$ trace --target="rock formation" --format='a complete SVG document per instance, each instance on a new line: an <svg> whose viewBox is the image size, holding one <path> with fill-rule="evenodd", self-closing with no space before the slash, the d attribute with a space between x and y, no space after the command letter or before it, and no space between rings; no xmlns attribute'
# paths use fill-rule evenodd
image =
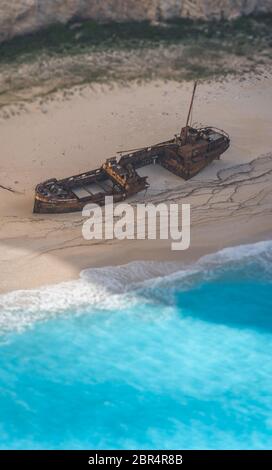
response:
<svg viewBox="0 0 272 470"><path fill-rule="evenodd" d="M65 23L76 18L85 19L91 18L100 21L151 20L167 19L177 17L185 17L211 19L221 17L229 18L261 12L272 12L272 0L19 0L0 0L0 41L9 39L16 35L32 32L57 22Z"/></svg>

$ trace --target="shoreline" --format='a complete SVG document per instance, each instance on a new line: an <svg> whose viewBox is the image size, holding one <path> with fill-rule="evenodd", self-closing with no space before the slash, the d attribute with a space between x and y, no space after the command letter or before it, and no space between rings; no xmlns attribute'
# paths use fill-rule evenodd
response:
<svg viewBox="0 0 272 470"><path fill-rule="evenodd" d="M192 83L154 82L128 88L87 88L82 92L72 89L70 100L64 100L59 96L45 105L29 104L27 113L13 116L9 120L2 119L0 126L3 160L0 166L1 174L0 185L14 189L15 194L0 187L0 293L38 287L78 278L82 269L102 266L122 265L134 260L193 262L206 254L215 252L225 247L255 242L271 238L272 230L271 214L272 202L271 188L272 176L272 140L270 136L271 110L271 79L250 79L244 81L234 80L223 83L203 83L199 88L193 117L201 124L215 124L231 134L231 149L194 178L186 182L170 174L150 175L151 187L145 199L141 193L129 202L167 202L190 203L192 208L191 247L185 252L170 252L169 241L151 240L85 242L81 234L83 220L81 214L41 215L32 215L33 189L38 182L53 177L64 177L99 166L103 160L118 150L142 146L171 137L179 129L186 116Z"/></svg>
<svg viewBox="0 0 272 470"><path fill-rule="evenodd" d="M86 269L115 266L123 266L135 261L162 262L171 262L186 266L196 262L202 257L219 251L225 248L235 247L272 239L271 223L264 210L264 214L255 214L253 220L248 213L237 217L230 222L227 215L218 225L216 221L210 224L208 220L201 224L192 224L191 233L192 244L188 250L177 252L170 249L171 240L155 240L119 240L85 242L78 232L81 222L80 218L74 222L74 229L70 228L63 239L61 233L42 248L47 250L42 251L39 246L39 252L30 250L25 238L20 241L25 245L21 248L12 244L5 246L1 241L0 246L1 253L5 252L9 254L8 261L11 268L10 273L6 269L7 283L1 281L0 294L4 294L13 291L40 288L67 281L78 280L82 271ZM71 238L74 233L75 226L77 235L75 238ZM51 222L46 221L48 231ZM3 263L2 259L1 264L3 274ZM14 267L17 271L14 276ZM194 207L192 211L194 218Z"/></svg>
<svg viewBox="0 0 272 470"><path fill-rule="evenodd" d="M31 313L39 312L42 305L42 311L47 312L46 303L50 312L55 312L55 302L59 303L58 307L62 311L67 309L66 301L76 306L78 302L83 305L90 303L99 306L99 297L108 305L108 299L110 295L124 295L136 292L143 287L153 287L150 281L161 282L165 279L168 284L172 280L194 279L198 285L199 274L205 281L209 281L210 276L219 272L224 273L224 269L239 268L240 263L251 263L253 259L262 257L262 262L266 263L266 254L270 254L272 246L272 239L270 235L270 238L242 244L227 246L213 252L204 252L198 259L191 258L183 263L179 261L166 259L132 260L120 265L113 264L88 267L80 271L79 276L66 279L56 283L49 283L34 287L0 293L0 307L4 308L3 312L12 311L19 312L22 305ZM65 295L65 301L63 304L63 297L57 298L61 290ZM181 289L187 285L180 284Z"/></svg>

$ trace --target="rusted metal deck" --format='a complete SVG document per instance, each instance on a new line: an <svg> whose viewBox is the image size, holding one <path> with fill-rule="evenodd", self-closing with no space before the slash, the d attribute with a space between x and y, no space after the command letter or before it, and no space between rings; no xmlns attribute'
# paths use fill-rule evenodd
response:
<svg viewBox="0 0 272 470"><path fill-rule="evenodd" d="M60 180L52 179L37 185L35 192L34 213L58 213L80 211L88 203L92 202L104 206L106 196L112 196L114 202L121 201L134 194L148 189L149 185L146 176L141 176L137 173L137 169L144 167L153 163L158 164L178 176L186 180L193 177L214 160L219 159L221 154L227 150L230 144L229 135L224 131L213 127L193 128L189 124L196 88L195 83L186 124L181 130L180 135L175 135L173 139L144 148L123 152L119 156L107 159L100 168Z"/></svg>

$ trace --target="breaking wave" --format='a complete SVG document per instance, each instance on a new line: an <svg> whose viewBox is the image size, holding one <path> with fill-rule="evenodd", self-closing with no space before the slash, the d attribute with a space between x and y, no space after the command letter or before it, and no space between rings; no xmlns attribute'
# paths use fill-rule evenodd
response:
<svg viewBox="0 0 272 470"><path fill-rule="evenodd" d="M270 282L272 278L272 241L263 241L257 243L225 248L215 253L204 256L194 263L187 265L182 265L178 263L137 261L120 266L113 266L87 269L82 271L78 280L43 287L39 289L14 291L0 296L0 332L19 331L29 327L37 321L44 321L61 314L65 315L90 313L90 309L94 311L101 310L127 309L144 300L150 303L159 301L170 304L172 300L171 293L174 295L177 290L185 290L204 282L214 280L225 274L233 279L263 279Z"/></svg>
<svg viewBox="0 0 272 470"><path fill-rule="evenodd" d="M267 449L271 444L272 404L271 361L272 339L272 242L261 242L255 244L229 248L201 258L198 262L186 266L170 263L135 262L123 266L84 270L78 280L31 291L18 291L0 297L0 325L2 332L10 332L1 336L0 347L0 423L1 433L0 448L5 449L204 449Z"/></svg>

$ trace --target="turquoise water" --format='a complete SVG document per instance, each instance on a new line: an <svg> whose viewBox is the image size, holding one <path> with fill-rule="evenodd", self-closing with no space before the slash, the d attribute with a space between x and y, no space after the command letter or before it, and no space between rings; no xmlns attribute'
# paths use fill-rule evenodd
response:
<svg viewBox="0 0 272 470"><path fill-rule="evenodd" d="M114 268L86 271L78 281L27 293L21 292L1 297L0 388L0 447L6 449L73 449L184 448L189 449L272 448L272 242L264 242L255 245L233 248L205 258L195 265L177 270L169 265L151 265L147 263L133 263L122 268ZM156 271L156 279L138 281L150 277L150 271Z"/></svg>

